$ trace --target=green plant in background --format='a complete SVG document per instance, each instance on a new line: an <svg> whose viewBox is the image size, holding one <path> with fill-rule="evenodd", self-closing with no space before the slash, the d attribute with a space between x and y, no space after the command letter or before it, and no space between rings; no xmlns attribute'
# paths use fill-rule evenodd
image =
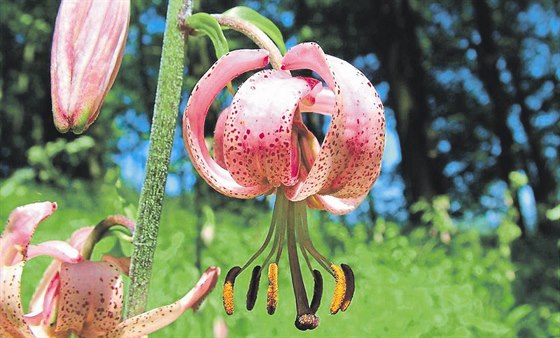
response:
<svg viewBox="0 0 560 338"><path fill-rule="evenodd" d="M94 140L90 137L84 135L70 142L63 139L59 139L53 142L49 142L44 146L37 145L30 148L27 155L29 165L34 171L37 178L41 181L63 187L68 185L69 181L62 173L60 166L69 166L75 168L74 170L80 170L79 164L84 162L87 157L88 150L95 146Z"/></svg>
<svg viewBox="0 0 560 338"><path fill-rule="evenodd" d="M505 249L514 250L518 230L513 230L511 220L502 222L497 233L482 235L474 230L457 230L446 244L428 228L420 227L404 232L397 224L379 219L374 227L372 240L368 239L370 229L361 223L348 230L333 221L320 222L319 212L311 212L309 220L314 243L318 250L331 254L354 267L357 287L350 311L346 316L330 316L328 309L319 309L322 325L314 331L300 332L286 322L292 322L295 304L289 288L291 278L287 268L279 271L279 306L274 316L266 315L266 297L257 300L254 312L240 311L227 319L228 332L236 336L382 336L481 336L504 337L557 335L560 313L556 301L542 299L537 306L530 304L518 304L514 291L517 283L525 284L522 278L529 265L513 264ZM135 200L138 196L124 188L117 196L113 175L108 175L104 184L88 188L84 182L65 192L29 181L15 184L10 180L1 182L0 196L4 202L0 206L0 217L5 220L12 208L32 199L41 199L47 195L64 207L64 212L55 213L43 223L35 235L35 242L67 237L79 227L95 223L105 215L122 210L122 205ZM185 281L194 281L200 273L193 261L185 261L184 257L195 257L196 242L200 237L196 222L209 223L212 217L205 213L200 216L182 207L182 198L168 198L162 218L165 227L159 239L154 263L159 272L153 275L149 308L155 308L171 302L180 297ZM201 266L229 266L231 255L251 256L255 239L264 237L266 230L262 224L270 221L270 215L253 209L250 219L230 207L223 207L212 211L216 226L214 239L202 248ZM173 325L150 336L157 337L184 336L186 331L191 336L212 336L212 327L217 319L224 318L221 296L213 292L199 312L192 316L183 316ZM33 292L34 281L38 281L49 261L38 258L29 262L24 274L23 293L23 303L27 304ZM107 238L98 243L92 255L95 260L114 246L114 240ZM82 205L95 201L97 207L87 214L82 213ZM251 275L242 275L236 283L249 284ZM325 288L335 287L333 282L325 279ZM64 229L59 224L69 224ZM338 243L333 247L333 237Z"/></svg>
<svg viewBox="0 0 560 338"><path fill-rule="evenodd" d="M306 304L325 324L305 336L370 336L558 336L560 324L559 297L553 285L560 275L560 269L549 268L530 253L535 250L558 250L558 244L546 239L532 247L519 245L519 213L513 202L521 187L527 184L527 176L520 172L509 174L510 184L503 197L508 210L493 234L484 234L459 228L449 213L450 199L445 195L417 202L412 208L424 226L409 230L380 218L370 227L360 223L347 228L314 212L309 213L309 224L295 226L288 221L287 227L308 228L314 244L299 250L325 252L354 267L356 274L331 272L337 279L324 281L324 288L340 289L340 280L357 281L351 315L335 318L319 308L315 299ZM135 234L128 316L141 313L146 306L157 307L178 297L176 284L197 279L202 266L230 266L232 254L249 257L256 238L266 237L260 224L271 220L246 200L238 211L232 203L212 210L212 200L201 201L201 196L189 196L179 199L168 199L163 210L164 191L183 75L185 46L189 36L208 35L218 58L228 53L230 47L222 31L230 28L240 32L268 51L273 68L282 68L282 54L286 52L282 35L273 23L253 10L240 6L218 15L199 13L191 15L191 1L170 0L168 11L145 183L136 209L137 196L121 186L117 171L109 170L104 185L77 180L70 180L61 175L60 165L78 166L94 147L92 139L86 135L71 141L60 140L28 149L28 161L32 169L17 172L0 186L0 217L7 218L8 211L33 199L56 199L65 209L65 214L45 223L46 234L38 234L38 240L60 237L60 224L69 224L66 232L95 222L106 214L124 212L129 216L138 216L139 229ZM305 290L296 290L296 302L291 301L289 286L295 278L285 269L279 269L277 277L277 302L289 304L278 307L274 319L260 311L250 314L242 312L226 319L229 330L235 335L302 335L284 323L294 321L292 308L296 307L300 318ZM212 294L202 312L191 318L181 318L175 326L164 329L157 336L195 335L209 336L212 325L223 321L220 298ZM313 167L319 145L305 126L298 126L297 140L305 174ZM329 194L337 194L342 182L338 171L330 177L332 186L307 200L309 206L333 209L340 206L323 197ZM328 92L316 90L301 99L298 110L317 106L332 114L333 99ZM122 251L119 242L106 238L95 247L94 258L107 251ZM242 171L246 166L234 165L231 154L219 155L220 147L214 147L214 157L221 158L219 166L223 169L231 165ZM314 270L310 275L296 276L298 285L313 283L320 284ZM355 171L342 176L351 180L353 188L369 190L369 183L361 187ZM542 281L530 283L543 287L538 290L523 290L525 280L542 276ZM32 261L26 272L31 279L39 279L35 268L46 264ZM259 279L241 275L237 283L249 284L254 292ZM251 295L251 307L270 309L270 304ZM353 208L358 203L347 192L336 195ZM558 220L557 207L545 212L549 220ZM316 322L312 319L299 323L302 328L315 328ZM511 263L514 255L525 255L526 260L518 264ZM293 238L290 265L298 258ZM23 284L24 304L33 291ZM281 234L275 240L277 247L282 248L283 228L279 226ZM339 292L339 309L349 299ZM84 205L95 206L95 212L84 214ZM87 119L87 126L95 120L98 108ZM285 214L303 216L292 207ZM44 183L69 189L65 191L50 188ZM235 86L228 80L226 86L232 94ZM116 68L106 71L114 81ZM85 114L80 120L80 132L86 119ZM159 273L151 275L152 263ZM150 285L153 293L149 301L147 296ZM329 83L327 72L319 73ZM334 103L342 97L335 93ZM287 259L278 256L275 263ZM227 118L231 127L234 116ZM347 285L343 293L351 294ZM200 130L202 120L195 123ZM160 222L164 226L158 236Z"/></svg>
<svg viewBox="0 0 560 338"><path fill-rule="evenodd" d="M39 224L51 215L57 208L57 204L52 202L38 202L17 207L10 214L0 240L0 284L2 288L0 292L0 332L2 336L19 337L59 337L74 334L86 337L103 336L118 337L141 336L146 335L171 323L189 308L198 308L206 296L215 286L219 273L219 268L209 268L203 275L195 287L181 299L169 305L123 320L122 315L124 286L122 274L129 274L129 257L104 254L99 262L91 260L93 249L98 242L105 237L121 237L130 242L130 233L134 231L135 226L133 221L121 215L110 215L93 227L83 227L73 233L68 241L53 240L40 243L36 245L30 244L31 238ZM46 269L30 301L29 314L24 314L21 302L21 289L23 268L27 261L39 256L46 256L54 259ZM114 227L121 227L127 230L128 236L124 236ZM122 250L115 250L116 246L111 251L120 254Z"/></svg>

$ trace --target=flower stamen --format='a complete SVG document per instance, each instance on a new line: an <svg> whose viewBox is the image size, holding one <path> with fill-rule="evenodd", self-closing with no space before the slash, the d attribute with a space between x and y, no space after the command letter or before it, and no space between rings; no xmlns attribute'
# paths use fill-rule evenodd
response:
<svg viewBox="0 0 560 338"><path fill-rule="evenodd" d="M349 306L353 297L354 292L355 288L355 282L354 275L352 270L349 266L345 264L341 264L341 267L344 273L346 282L346 289L345 293L344 300L340 308L340 310L344 312Z"/></svg>
<svg viewBox="0 0 560 338"><path fill-rule="evenodd" d="M344 302L346 291L346 280L344 272L341 267L331 263L331 268L335 275L335 288L333 297L330 309L331 314L336 314L339 310Z"/></svg>
<svg viewBox="0 0 560 338"><path fill-rule="evenodd" d="M268 273L268 282L269 284L267 294L267 310L268 314L272 315L275 311L277 306L278 300L278 266L276 262L269 264Z"/></svg>
<svg viewBox="0 0 560 338"><path fill-rule="evenodd" d="M333 264L317 251L310 239L307 220L307 201L292 202L287 199L280 188L277 194L271 225L264 243L243 267L236 266L229 271L224 284L223 297L224 307L228 315L233 314L234 304L233 288L235 280L239 274L245 270L271 245L262 265L257 265L253 268L246 299L246 306L248 310L252 310L256 303L263 267L268 266L267 276L268 282L266 308L270 315L275 313L278 303L278 265L286 240L290 270L296 305L296 315L295 326L301 330L308 330L316 328L319 323L319 318L316 314L321 303L323 291L323 278L319 270L314 269L310 257L314 258L335 280L335 287L333 299L330 308L332 314L346 310L350 303L354 292L354 276L350 267L344 264L338 265ZM304 283L300 263L300 253L303 258L314 280L313 295L310 303Z"/></svg>
<svg viewBox="0 0 560 338"><path fill-rule="evenodd" d="M316 313L320 305L323 291L323 281L321 273L317 270L313 270L314 282L314 291L312 300L310 306L311 312Z"/></svg>
<svg viewBox="0 0 560 338"><path fill-rule="evenodd" d="M261 274L261 266L257 265L258 266L255 266L252 272L252 276L250 281L249 288L247 294L246 306L249 311L253 309L257 298L259 285Z"/></svg>
<svg viewBox="0 0 560 338"><path fill-rule="evenodd" d="M235 280L242 270L239 266L236 266L231 269L227 273L224 285L223 292L223 303L225 310L228 315L232 315L234 311L234 286Z"/></svg>

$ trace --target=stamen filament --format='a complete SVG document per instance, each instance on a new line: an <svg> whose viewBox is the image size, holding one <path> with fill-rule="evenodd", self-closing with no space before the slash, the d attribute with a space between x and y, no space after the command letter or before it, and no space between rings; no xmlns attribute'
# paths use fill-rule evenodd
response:
<svg viewBox="0 0 560 338"><path fill-rule="evenodd" d="M278 237L279 239L278 244L278 248L275 260L275 262L277 265L279 261L283 250L285 237L286 228L286 224L285 219L283 219L278 231L279 236Z"/></svg>
<svg viewBox="0 0 560 338"><path fill-rule="evenodd" d="M303 246L301 242L299 243L300 249L300 250L302 253L302 254L311 273L313 274L314 269L313 269L310 261L308 256L306 248Z"/></svg>
<svg viewBox="0 0 560 338"><path fill-rule="evenodd" d="M286 215L281 212L280 220L276 223L279 223L276 231L273 245L262 266L266 266L270 260L273 254L276 252L276 258L275 262L278 264L279 259L282 252L285 234L286 228ZM276 202L277 203L284 203L283 199Z"/></svg>
<svg viewBox="0 0 560 338"><path fill-rule="evenodd" d="M305 204L301 204L300 208L304 208L298 213L300 216L301 222L299 222L299 232L302 238L298 237L300 243L315 259L326 271L334 277L335 275L333 271L329 266L333 264L329 261L322 255L318 252L312 243L309 235L307 219L307 207Z"/></svg>
<svg viewBox="0 0 560 338"><path fill-rule="evenodd" d="M319 319L316 313L320 305L323 291L323 278L320 272L313 268L310 258L311 255L335 280L335 288L333 297L330 307L331 314L335 314L339 311L345 311L351 303L355 287L354 275L350 267L346 264L336 265L330 262L317 251L310 239L307 218L307 201L301 201L295 202L288 200L279 187L277 193L271 225L264 243L243 267L236 266L229 271L224 282L223 299L224 307L228 316L234 313L234 283L238 275L251 264L270 245L270 241L274 238L272 246L262 265L257 265L253 269L246 300L247 309L251 310L255 307L263 267L268 266L267 312L271 315L275 313L278 302L278 265L283 249L285 240L287 243L289 264L296 305L296 315L295 326L301 330L315 329L319 323ZM310 304L301 271L299 254L298 249L305 260L314 280L313 296ZM269 264L274 254L276 254L275 260Z"/></svg>
<svg viewBox="0 0 560 338"><path fill-rule="evenodd" d="M278 196L274 206L271 224L268 232L264 242L257 252L245 263L241 269L241 271L245 270L257 257L259 257L269 244L272 237L275 231L277 222L277 217L280 212L283 208L283 199L278 200ZM281 223L283 223L283 218L281 218Z"/></svg>
<svg viewBox="0 0 560 338"><path fill-rule="evenodd" d="M303 256L309 269L312 275L313 274L314 274L312 266L308 256L307 251L301 240L298 243ZM303 238L301 226L301 222L297 222L296 227L296 237L299 239ZM298 217L301 221L301 218L306 217L306 215L299 215L299 214L295 216ZM303 213L306 213L306 209L304 209ZM299 211L301 210L295 210L297 211L295 212Z"/></svg>

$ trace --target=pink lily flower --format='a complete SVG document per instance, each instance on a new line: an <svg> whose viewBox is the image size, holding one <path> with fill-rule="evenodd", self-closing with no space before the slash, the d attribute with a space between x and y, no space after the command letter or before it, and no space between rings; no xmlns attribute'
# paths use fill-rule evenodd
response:
<svg viewBox="0 0 560 338"><path fill-rule="evenodd" d="M286 236L294 291L296 298L296 326L302 330L315 328L319 321L316 312L319 306L322 290L322 277L318 270L314 270L308 257L312 256L336 281L335 294L329 311L333 314L347 309L354 291L354 277L349 265L334 265L315 249L309 237L306 212L307 207L323 209L335 214L344 214L353 210L364 200L379 174L384 144L385 123L383 105L374 87L362 73L347 62L326 54L316 43L303 43L294 47L283 57L281 69L260 70L245 81L234 96L232 104L219 115L214 134L214 157L211 156L204 139L204 124L210 105L226 84L241 74L265 67L268 63L268 53L263 50L236 50L220 58L202 78L193 90L183 117L183 134L186 148L195 167L205 181L222 194L238 198L249 198L276 192L276 200L271 227L263 245L243 267L236 266L229 271L224 287L224 305L228 314L233 314L233 289L235 278L253 262L266 248L274 235L273 247L261 266L266 266L276 251L276 258L268 267L267 309L272 315L277 303L277 281L278 263ZM323 113L331 117L330 126L322 145L303 123L302 113ZM299 265L298 246L315 281L313 300L308 302ZM251 310L255 303L262 267L257 265L254 269L247 297L247 308ZM292 76L289 70L310 69L322 78L325 84L313 78Z"/></svg>
<svg viewBox="0 0 560 338"><path fill-rule="evenodd" d="M80 253L93 227L78 229L68 242L60 241L50 241L35 245L29 245L32 236L39 223L53 213L57 207L53 202L41 202L18 207L10 215L0 241L0 282L2 286L0 293L0 337L68 337L72 334L82 337L136 337L146 335L170 324L189 308L196 308L216 284L219 268L211 268L206 271L193 289L177 302L122 321L123 287L120 264L107 261L96 262L87 260ZM27 260L40 255L48 255L55 258L45 272L30 302L30 314L24 314L20 295L21 277L24 265ZM129 229L131 224L123 222Z"/></svg>
<svg viewBox="0 0 560 338"><path fill-rule="evenodd" d="M70 130L77 134L82 133L94 122L98 115L104 99L116 78L124 53L128 30L130 11L130 0L111 1L99 0L62 0L59 8L53 38L51 54L51 91L54 122L57 129L61 132L66 132Z"/></svg>

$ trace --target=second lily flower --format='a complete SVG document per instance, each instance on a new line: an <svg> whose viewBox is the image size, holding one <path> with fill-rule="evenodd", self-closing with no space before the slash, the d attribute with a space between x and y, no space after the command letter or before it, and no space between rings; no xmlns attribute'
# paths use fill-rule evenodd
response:
<svg viewBox="0 0 560 338"><path fill-rule="evenodd" d="M228 82L243 73L265 67L268 63L268 52L261 50L236 50L219 59L203 77L194 89L183 117L185 145L195 167L207 183L223 194L239 198L249 198L276 192L277 196L271 227L263 245L243 267L234 267L229 271L224 287L224 305L228 314L233 314L233 288L236 277L252 263L266 248L274 236L272 247L262 266L268 266L267 310L271 314L275 311L278 291L277 274L280 257L286 237L293 286L296 299L296 327L303 330L316 328L319 322L316 312L320 304L323 281L319 271L313 269L309 256L335 278L336 286L330 310L333 314L348 307L354 291L354 276L349 266L333 264L317 251L311 242L307 224L307 207L324 209L336 214L345 214L355 209L365 198L379 174L384 144L385 123L383 105L373 86L361 72L345 61L325 54L316 43L305 43L293 47L282 59L282 69L262 70L253 75L240 87L231 104L219 117L216 127L214 141L214 157L211 156L204 140L204 124L210 105ZM331 116L330 126L322 145L304 124L301 114L306 112L320 113ZM299 263L298 247L315 281L314 294L310 304L308 300ZM254 268L247 297L247 308L251 310L255 303L262 267L258 265ZM318 74L326 84L309 77L293 77L289 70L308 69Z"/></svg>

